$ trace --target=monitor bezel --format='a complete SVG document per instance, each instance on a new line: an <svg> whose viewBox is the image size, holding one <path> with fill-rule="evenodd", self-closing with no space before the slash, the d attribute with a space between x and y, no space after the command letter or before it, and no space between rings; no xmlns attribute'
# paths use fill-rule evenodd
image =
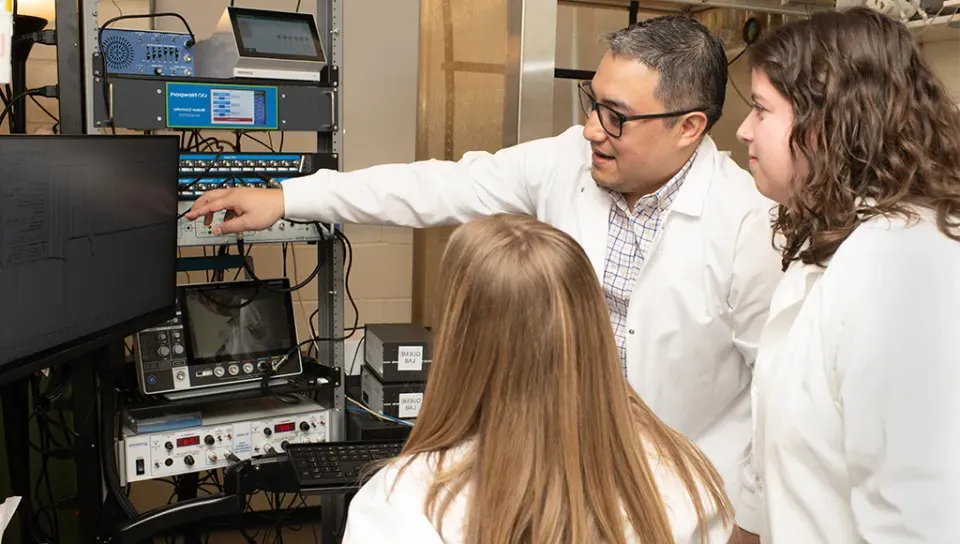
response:
<svg viewBox="0 0 960 544"><path fill-rule="evenodd" d="M194 332L192 328L192 317L186 302L188 294L192 292L210 292L235 289L247 290L252 289L269 290L263 284L276 289L289 290L290 286L289 278L275 278L273 279L231 281L191 284L178 286L177 292L183 327L185 354L189 365L202 365L273 358L286 355L299 345L292 296L290 292L282 293L285 314L290 326L288 330L287 346L283 348L266 352L261 352L238 354L230 354L217 357L198 357L194 350Z"/></svg>
<svg viewBox="0 0 960 544"><path fill-rule="evenodd" d="M308 61L322 63L327 63L326 53L322 43L316 21L312 14L308 13L267 10L244 7L228 6L228 11L238 52L241 58L254 58ZM316 51L319 52L315 55L300 55L254 52L245 46L239 27L238 15L258 16L275 18L279 15L286 15L292 21L302 20L308 23Z"/></svg>

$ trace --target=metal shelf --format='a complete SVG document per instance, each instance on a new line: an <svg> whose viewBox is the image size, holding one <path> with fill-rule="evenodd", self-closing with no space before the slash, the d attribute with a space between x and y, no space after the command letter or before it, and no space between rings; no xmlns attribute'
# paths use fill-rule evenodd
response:
<svg viewBox="0 0 960 544"><path fill-rule="evenodd" d="M97 36L99 2L108 0L55 0L58 45L57 60L60 91L59 104L61 134L103 134L105 115ZM105 503L100 472L99 417L88 417L77 421L75 449L77 453L77 494L78 542L101 542L111 513ZM344 267L345 249L336 239L316 244L319 258L323 264L317 279L318 299L317 334L319 338L343 338ZM330 53L330 69L325 71L325 86L283 83L306 93L326 93L335 98L339 87L337 81L343 58L341 30L342 0L316 0L318 29L326 42L324 49ZM97 396L105 392L101 389L102 366L90 364L77 367L73 381L74 410L78 413L95 413ZM316 152L338 156L337 170L342 169L342 100L333 98L326 105L326 113L336 122L325 131L316 131ZM346 513L344 495L324 497L321 506L324 522L322 538L325 543L339 542L337 532ZM343 366L343 341L320 342L316 358L331 369L331 374L341 375ZM335 380L329 389L334 412L332 417L340 418L339 434L344 435L346 427L343 380ZM110 76L110 81L131 89L139 85L156 84L157 80ZM230 80L218 82L263 84L263 82ZM303 131L302 119L298 119L292 129ZM29 528L22 532L24 544L30 540ZM20 471L27 475L26 484L30 486L29 471ZM346 435L330 437L335 440L344 440ZM166 128L158 126L141 127L137 129ZM29 503L29 488L23 494ZM22 488L22 482L14 482L15 486Z"/></svg>
<svg viewBox="0 0 960 544"><path fill-rule="evenodd" d="M929 43L943 41L948 41L960 39L960 11L955 11L954 13L909 21L906 25L919 43ZM960 0L952 0L952 2L944 2L945 10L951 3L956 9L960 9Z"/></svg>

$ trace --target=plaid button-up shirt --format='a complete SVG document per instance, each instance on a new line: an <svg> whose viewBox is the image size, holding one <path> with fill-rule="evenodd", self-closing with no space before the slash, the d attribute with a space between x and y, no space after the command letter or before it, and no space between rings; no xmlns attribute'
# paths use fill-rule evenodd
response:
<svg viewBox="0 0 960 544"><path fill-rule="evenodd" d="M696 157L696 152L674 177L654 193L643 197L636 203L634 211L630 210L623 194L606 189L614 201L609 217L607 248L603 278L603 287L617 344L619 348L624 374L626 375L627 312L636 278L643 265L662 223L664 213L674 201L679 190Z"/></svg>

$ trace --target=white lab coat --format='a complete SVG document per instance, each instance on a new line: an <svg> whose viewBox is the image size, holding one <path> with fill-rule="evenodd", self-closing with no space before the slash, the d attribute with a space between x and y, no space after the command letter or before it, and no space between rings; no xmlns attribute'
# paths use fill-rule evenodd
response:
<svg viewBox="0 0 960 544"><path fill-rule="evenodd" d="M769 323L763 333L752 389L756 422L753 459L747 487L757 486L763 543L960 543L960 318L960 244L940 234L931 220L906 228L902 220L873 219L858 228L839 248L825 270L812 265L792 264L773 298Z"/></svg>
<svg viewBox="0 0 960 544"><path fill-rule="evenodd" d="M424 510L427 492L435 476L435 456L428 461L421 457L414 461L398 479L397 465L391 465L379 471L364 485L350 503L346 524L343 544L369 544L385 542L427 544L462 544L469 488L454 499L443 519L443 539ZM714 508L709 508L709 500L704 501L706 507L707 541L700 537L698 520L693 503L683 483L673 471L659 463L655 454L651 454L648 459L672 528L675 542L679 544L727 544L733 527L724 524ZM628 543L641 542L628 523L624 529ZM466 446L461 446L448 455L448 462L455 462L466 450ZM497 520L484 520L493 524ZM510 477L507 470L504 477Z"/></svg>
<svg viewBox="0 0 960 544"><path fill-rule="evenodd" d="M771 294L781 274L779 255L771 246L770 211L774 205L759 194L751 177L716 147L708 136L703 142L639 274L628 309L627 379L647 404L667 424L693 440L715 464L723 477L732 501L739 512L741 474L748 460L751 426L749 386L759 334L767 314ZM573 127L556 137L527 142L495 153L469 152L458 162L426 161L405 165L383 165L349 173L324 172L283 182L286 215L293 219L422 227L462 223L482 215L506 212L532 215L567 232L583 246L599 278L603 278L611 197L593 181L590 171L590 146L582 136L582 127Z"/></svg>

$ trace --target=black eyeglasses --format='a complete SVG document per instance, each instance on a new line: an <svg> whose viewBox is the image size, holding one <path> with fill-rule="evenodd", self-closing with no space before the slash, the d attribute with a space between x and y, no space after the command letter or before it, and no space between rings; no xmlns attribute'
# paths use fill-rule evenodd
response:
<svg viewBox="0 0 960 544"><path fill-rule="evenodd" d="M696 112L707 112L710 107L703 107L662 113L627 116L603 104L598 103L592 92L590 82L581 82L579 86L581 106L588 120L593 111L597 111L600 123L605 132L613 138L621 138L623 129L623 124L629 121L667 118L674 117Z"/></svg>

